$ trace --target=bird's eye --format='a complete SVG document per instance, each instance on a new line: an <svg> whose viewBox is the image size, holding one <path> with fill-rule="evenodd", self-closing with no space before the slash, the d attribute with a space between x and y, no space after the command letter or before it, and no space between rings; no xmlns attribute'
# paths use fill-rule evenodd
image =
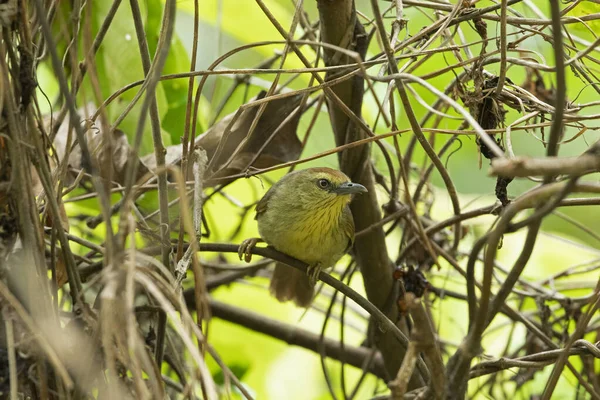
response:
<svg viewBox="0 0 600 400"><path fill-rule="evenodd" d="M320 188L325 189L329 187L330 186L330 182L326 179L319 179L317 183Z"/></svg>

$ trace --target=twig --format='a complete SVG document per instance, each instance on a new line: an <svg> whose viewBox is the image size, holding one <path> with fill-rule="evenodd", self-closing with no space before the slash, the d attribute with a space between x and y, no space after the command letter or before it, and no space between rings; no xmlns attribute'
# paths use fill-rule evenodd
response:
<svg viewBox="0 0 600 400"><path fill-rule="evenodd" d="M6 343L8 355L9 376L10 394L10 400L18 400L18 380L17 373L16 354L16 350L14 334L13 323L12 319L6 317L8 316L4 313L5 322L6 338Z"/></svg>
<svg viewBox="0 0 600 400"><path fill-rule="evenodd" d="M202 149L194 150L194 162L193 166L194 184L194 203L193 226L195 234L195 238L192 245L188 247L183 257L178 263L175 269L177 275L176 284L178 288L185 277L193 254L197 248L196 244L200 242L202 234L201 230L202 226L203 191L203 177L208 163L206 152Z"/></svg>
<svg viewBox="0 0 600 400"><path fill-rule="evenodd" d="M420 300L412 293L409 292L405 294L404 299L407 308L414 320L414 327L411 333L411 338L408 351L395 380L388 383L392 393L391 399L398 400L403 399L408 387L408 383L420 353L424 352L426 362L433 374L431 376L432 380L426 389L431 392L432 397L436 399L441 399L444 393L445 375L443 363L436 339L436 335L430 320L425 311Z"/></svg>
<svg viewBox="0 0 600 400"><path fill-rule="evenodd" d="M563 175L580 176L589 173L600 171L600 142L598 142L587 151L578 157L551 157L539 158L517 157L512 159L504 158L495 158L492 162L492 167L488 173L493 176L514 177L541 176L545 177Z"/></svg>
<svg viewBox="0 0 600 400"><path fill-rule="evenodd" d="M558 0L550 0L550 6L552 17L552 30L554 46L554 59L556 67L556 83L557 85L554 105L555 109L547 147L547 157L556 156L558 153L558 144L563 134L563 120L564 110L566 103L566 82L565 65L563 43L562 27L560 15L560 5Z"/></svg>
<svg viewBox="0 0 600 400"><path fill-rule="evenodd" d="M498 77L498 83L496 89L496 95L498 95L502 92L506 77L507 65L506 66L507 50L507 18L508 0L502 0L501 3L500 28L500 49L501 53L500 70Z"/></svg>
<svg viewBox="0 0 600 400"><path fill-rule="evenodd" d="M566 353L570 356L576 356L591 355L596 358L600 358L600 347L585 340L580 339L574 342L570 349L558 349L543 351L538 353L532 354L514 359L501 358L496 360L482 362L473 366L469 374L469 378L471 379L488 374L511 368L541 368L555 362L561 356Z"/></svg>

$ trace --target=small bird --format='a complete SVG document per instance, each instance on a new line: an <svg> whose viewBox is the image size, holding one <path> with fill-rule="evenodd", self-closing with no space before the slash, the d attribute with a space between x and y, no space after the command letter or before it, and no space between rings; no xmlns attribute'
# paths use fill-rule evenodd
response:
<svg viewBox="0 0 600 400"><path fill-rule="evenodd" d="M280 302L292 300L300 307L309 307L314 295L314 285L321 269L331 268L353 246L355 231L354 221L349 206L353 194L368 192L365 187L352 181L342 172L329 168L322 167L296 171L288 174L271 187L257 205L255 218L258 222L258 228L261 238L248 239L241 244L239 251L240 260L244 255L247 262L251 256L250 250L257 242L263 241L277 250L308 264L310 269L307 274L277 261L270 285L270 291Z"/></svg>

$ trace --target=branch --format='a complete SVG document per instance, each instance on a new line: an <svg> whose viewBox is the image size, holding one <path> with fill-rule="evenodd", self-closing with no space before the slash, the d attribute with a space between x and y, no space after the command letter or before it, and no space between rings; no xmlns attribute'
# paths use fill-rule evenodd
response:
<svg viewBox="0 0 600 400"><path fill-rule="evenodd" d="M409 379L413 374L414 366L414 362L418 357L420 353L423 353L428 366L433 373L431 383L427 386L427 391L430 396L436 399L441 399L444 393L445 375L444 366L433 325L423 306L421 299L417 298L413 293L409 292L405 294L405 304L414 320L414 327L411 333L411 338L408 351L395 380L389 383L388 385L392 392L392 400L401 400L407 392Z"/></svg>
<svg viewBox="0 0 600 400"><path fill-rule="evenodd" d="M310 350L316 353L320 352L320 339L319 335L297 327L293 325L284 323L264 316L254 312L227 304L210 298L209 306L212 312L212 316L244 327L254 331L259 332L290 344ZM381 354L365 347L342 346L339 342L324 337L322 345L326 354L329 358L344 362L358 368L363 368L367 371L384 380L388 377L386 373ZM190 309L195 308L194 293L192 288L183 292L186 303Z"/></svg>
<svg viewBox="0 0 600 400"><path fill-rule="evenodd" d="M596 172L600 170L600 142L596 142L588 151L577 157L566 157L562 158L556 157L535 158L523 157L518 157L510 159L506 158L497 158L492 161L492 166L489 175L508 177L547 176L567 175L576 176L580 176L587 173Z"/></svg>
<svg viewBox="0 0 600 400"><path fill-rule="evenodd" d="M582 356L589 355L600 359L600 344L595 345L585 340L581 339L574 342L570 349L556 349L544 351L514 359L502 358L495 360L485 361L475 365L471 368L469 375L469 379L471 379L485 375L494 373L511 368L540 368L555 363L557 359L566 352L570 356Z"/></svg>
<svg viewBox="0 0 600 400"><path fill-rule="evenodd" d="M550 0L552 20L552 32L554 48L554 57L556 68L556 94L554 107L555 107L547 148L547 157L556 156L558 153L559 142L563 134L563 126L564 110L566 103L566 81L564 53L562 31L562 26L559 0Z"/></svg>

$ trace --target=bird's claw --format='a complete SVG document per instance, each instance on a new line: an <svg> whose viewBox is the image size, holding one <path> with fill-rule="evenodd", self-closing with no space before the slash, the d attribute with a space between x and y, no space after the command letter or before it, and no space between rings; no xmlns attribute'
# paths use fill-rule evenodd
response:
<svg viewBox="0 0 600 400"><path fill-rule="evenodd" d="M307 270L307 274L309 278L309 280L312 286L315 286L321 271L321 267L320 263L317 263L317 264L309 266Z"/></svg>
<svg viewBox="0 0 600 400"><path fill-rule="evenodd" d="M259 238L250 238L243 241L240 245L238 249L238 255L240 260L244 259L245 262L249 263L252 258L252 250L258 242L263 240Z"/></svg>

